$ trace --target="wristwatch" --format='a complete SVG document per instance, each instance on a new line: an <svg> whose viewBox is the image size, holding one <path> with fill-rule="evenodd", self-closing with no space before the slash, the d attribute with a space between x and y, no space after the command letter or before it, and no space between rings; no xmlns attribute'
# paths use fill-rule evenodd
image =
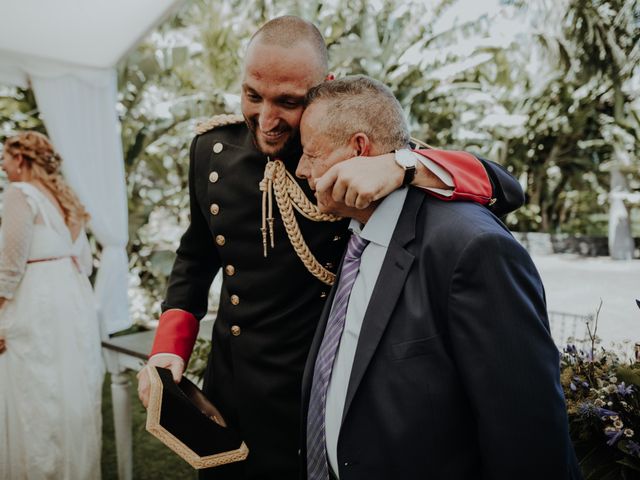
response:
<svg viewBox="0 0 640 480"><path fill-rule="evenodd" d="M416 168L417 160L414 153L408 149L400 149L395 151L395 159L396 163L404 169L404 177L402 182L402 186L406 186L410 184L413 180L415 176L416 172Z"/></svg>

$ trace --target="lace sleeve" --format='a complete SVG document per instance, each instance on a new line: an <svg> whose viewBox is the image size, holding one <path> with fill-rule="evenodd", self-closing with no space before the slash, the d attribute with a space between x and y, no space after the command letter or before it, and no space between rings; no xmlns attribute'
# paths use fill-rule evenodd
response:
<svg viewBox="0 0 640 480"><path fill-rule="evenodd" d="M12 299L24 273L31 244L36 213L35 207L28 200L27 196L17 187L11 186L5 191L3 212L0 233L2 240L2 245L0 249L0 297Z"/></svg>

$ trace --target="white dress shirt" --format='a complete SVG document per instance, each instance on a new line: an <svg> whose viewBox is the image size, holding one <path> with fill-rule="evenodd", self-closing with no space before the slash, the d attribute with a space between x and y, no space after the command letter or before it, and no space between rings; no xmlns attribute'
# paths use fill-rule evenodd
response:
<svg viewBox="0 0 640 480"><path fill-rule="evenodd" d="M408 188L403 188L393 192L380 203L363 228L359 222L351 220L350 229L370 242L363 251L359 271L353 285L347 308L344 330L340 342L333 367L327 394L325 419L326 445L330 466L338 476L337 444L351 371L364 316L386 254L388 246L406 198Z"/></svg>

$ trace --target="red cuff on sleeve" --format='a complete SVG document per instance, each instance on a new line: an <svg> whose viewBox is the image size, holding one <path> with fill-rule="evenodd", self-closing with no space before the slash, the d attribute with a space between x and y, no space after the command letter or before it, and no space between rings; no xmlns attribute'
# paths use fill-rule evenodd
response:
<svg viewBox="0 0 640 480"><path fill-rule="evenodd" d="M481 162L474 156L466 152L460 151L448 151L436 149L423 149L414 151L431 160L451 174L455 186L451 196L445 196L429 190L426 192L443 200L459 201L461 200L468 201L473 201L482 204L488 204L492 196L492 187L487 173Z"/></svg>
<svg viewBox="0 0 640 480"><path fill-rule="evenodd" d="M150 356L161 353L172 353L181 357L187 366L199 329L199 324L195 316L186 311L177 309L171 309L166 311L160 316L159 325L156 332L152 349Z"/></svg>

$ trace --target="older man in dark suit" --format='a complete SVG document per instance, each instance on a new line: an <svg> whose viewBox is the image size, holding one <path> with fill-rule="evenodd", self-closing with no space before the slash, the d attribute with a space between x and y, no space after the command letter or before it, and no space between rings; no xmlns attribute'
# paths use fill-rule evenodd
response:
<svg viewBox="0 0 640 480"><path fill-rule="evenodd" d="M449 203L430 198L416 189L401 189L366 210L355 210L338 203L321 205L325 210L351 218L352 235L335 285L319 324L303 377L303 457L308 480L338 478L342 480L409 479L512 479L551 480L582 478L570 440L564 400L559 380L559 355L550 335L543 286L529 255L490 211L472 203ZM319 85L310 91L301 124L303 154L296 173L314 188L316 179L335 164L354 155L374 155L407 147L409 139L402 109L386 86L366 77L351 77Z"/></svg>

